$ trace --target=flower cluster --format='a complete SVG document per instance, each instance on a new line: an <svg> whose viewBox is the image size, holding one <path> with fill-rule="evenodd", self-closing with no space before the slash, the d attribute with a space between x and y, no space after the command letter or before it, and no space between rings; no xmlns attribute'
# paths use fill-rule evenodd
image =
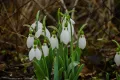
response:
<svg viewBox="0 0 120 80"><path fill-rule="evenodd" d="M47 43L47 41L45 40L41 48L38 46L38 44L39 40L38 42L40 35L42 35L46 37L47 37L48 40L50 40L50 34L49 30L45 27L43 27L43 24L41 22L37 21L38 22L35 21L31 26L29 30L29 32L30 32L28 37L27 40L27 47L32 49L29 51L29 59L30 61L33 60L34 57L36 57L36 59L40 60L42 55L42 52L46 58L47 55L48 57L49 49ZM38 29L36 29L37 26Z"/></svg>
<svg viewBox="0 0 120 80"><path fill-rule="evenodd" d="M30 50L29 55L29 60L33 60L34 57L36 57L36 59L40 60L43 52L44 57L48 56L49 52L49 49L47 44L50 44L52 49L52 50L56 48L57 50L59 47L59 41L55 30L54 29L51 35L49 31L44 25L43 27L43 24L39 21L35 21L31 26L29 30L29 35L27 39L27 47L32 49ZM65 16L66 17L62 18L61 23L61 29L62 29L60 33L60 41L66 45L68 45L68 44L71 40L74 34L74 26L75 22L72 19ZM86 40L84 34L83 34L81 35L80 36L78 42L78 44L79 48L84 49L86 46ZM41 46L38 46L40 41L39 38L42 34L43 35L45 39L44 40L44 44L43 42Z"/></svg>

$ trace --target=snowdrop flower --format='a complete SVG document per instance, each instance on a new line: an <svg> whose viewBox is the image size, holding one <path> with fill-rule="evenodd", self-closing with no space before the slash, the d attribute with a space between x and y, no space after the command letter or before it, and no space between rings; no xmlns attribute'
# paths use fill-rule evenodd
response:
<svg viewBox="0 0 120 80"><path fill-rule="evenodd" d="M38 38L42 33L42 29L38 29L38 30L35 34L36 37Z"/></svg>
<svg viewBox="0 0 120 80"><path fill-rule="evenodd" d="M39 21L38 22L38 30L43 28L43 24ZM31 25L32 29L30 27L30 30L35 29L36 25L36 21Z"/></svg>
<svg viewBox="0 0 120 80"><path fill-rule="evenodd" d="M57 48L58 50L58 44L59 46L57 36L53 34L51 38L50 37L50 42L52 49Z"/></svg>
<svg viewBox="0 0 120 80"><path fill-rule="evenodd" d="M37 49L39 48L35 46L35 47L32 48L29 53L29 59L30 61L33 60L33 59L35 56L37 60L40 60L42 55L42 54L41 50Z"/></svg>
<svg viewBox="0 0 120 80"><path fill-rule="evenodd" d="M75 24L75 23L70 17L70 21L67 22L67 25L69 33L71 34L71 26L72 28L72 37L74 33L74 28L73 24ZM65 17L62 23L62 24L63 29L66 25L65 26L66 22L66 18Z"/></svg>
<svg viewBox="0 0 120 80"><path fill-rule="evenodd" d="M33 46L34 42L34 38L30 33L27 39L27 47L29 48Z"/></svg>
<svg viewBox="0 0 120 80"><path fill-rule="evenodd" d="M78 44L79 48L84 49L86 46L86 39L84 35L81 35L79 38Z"/></svg>
<svg viewBox="0 0 120 80"><path fill-rule="evenodd" d="M37 38L41 35L43 35L47 37L49 40L50 38L50 34L49 30L45 27L45 32L43 29L42 23L39 22L39 26L37 32L36 31L35 35ZM41 23L41 28L40 26ZM45 34L46 32L46 36Z"/></svg>
<svg viewBox="0 0 120 80"><path fill-rule="evenodd" d="M62 42L67 45L70 41L70 37L69 32L67 29L67 27L66 27L63 29L62 30L60 37L61 42Z"/></svg>
<svg viewBox="0 0 120 80"><path fill-rule="evenodd" d="M120 66L120 56L119 52L117 52L114 58L114 60L117 66Z"/></svg>
<svg viewBox="0 0 120 80"><path fill-rule="evenodd" d="M42 31L42 35L46 36L49 40L50 40L50 33L48 29L46 27L44 32L44 30ZM46 32L46 35L45 34Z"/></svg>
<svg viewBox="0 0 120 80"><path fill-rule="evenodd" d="M49 52L49 49L46 43L45 42L42 46L43 53L45 57L48 56Z"/></svg>

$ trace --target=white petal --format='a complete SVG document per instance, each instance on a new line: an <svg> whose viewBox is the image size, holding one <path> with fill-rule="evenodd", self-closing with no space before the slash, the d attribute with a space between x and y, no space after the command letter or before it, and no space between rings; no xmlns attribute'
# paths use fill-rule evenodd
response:
<svg viewBox="0 0 120 80"><path fill-rule="evenodd" d="M42 29L43 28L43 24L42 23L38 21L38 29Z"/></svg>
<svg viewBox="0 0 120 80"><path fill-rule="evenodd" d="M75 24L75 21L74 20L70 18L71 24Z"/></svg>
<svg viewBox="0 0 120 80"><path fill-rule="evenodd" d="M42 29L39 29L35 34L36 37L38 38L42 33Z"/></svg>
<svg viewBox="0 0 120 80"><path fill-rule="evenodd" d="M72 28L72 37L74 33L74 28L72 24L68 23L68 30L71 35L71 26Z"/></svg>
<svg viewBox="0 0 120 80"><path fill-rule="evenodd" d="M116 53L115 58L114 56L114 60L117 66L120 66L120 55Z"/></svg>
<svg viewBox="0 0 120 80"><path fill-rule="evenodd" d="M65 44L67 45L70 41L70 37L69 33L67 29L63 29L60 36L60 40Z"/></svg>
<svg viewBox="0 0 120 80"><path fill-rule="evenodd" d="M49 52L49 48L48 48L47 44L43 44L42 47L43 53L45 57L48 56Z"/></svg>
<svg viewBox="0 0 120 80"><path fill-rule="evenodd" d="M49 40L50 38L50 33L48 29L46 27L46 36Z"/></svg>
<svg viewBox="0 0 120 80"><path fill-rule="evenodd" d="M38 29L42 29L43 26L41 22L39 20L38 22ZM35 29L36 25L36 21L30 26L34 29ZM30 29L31 31L31 28Z"/></svg>
<svg viewBox="0 0 120 80"><path fill-rule="evenodd" d="M50 37L50 42L52 49L57 48L58 48L58 44L59 46L58 41L58 40L56 36L57 35L52 35L51 39Z"/></svg>
<svg viewBox="0 0 120 80"><path fill-rule="evenodd" d="M46 36L49 40L50 38L50 33L48 29L47 28L45 29L46 33ZM45 32L43 31L41 31L43 32L40 34L45 36Z"/></svg>
<svg viewBox="0 0 120 80"><path fill-rule="evenodd" d="M42 55L41 49L40 51L37 47L35 50L35 56L37 60L40 60Z"/></svg>
<svg viewBox="0 0 120 80"><path fill-rule="evenodd" d="M34 56L35 58L35 52L33 47L29 52L29 59L30 61L33 60Z"/></svg>
<svg viewBox="0 0 120 80"><path fill-rule="evenodd" d="M84 49L86 46L86 40L84 35L82 35L79 39L78 45L79 43L79 48Z"/></svg>
<svg viewBox="0 0 120 80"><path fill-rule="evenodd" d="M29 48L33 46L34 41L34 37L28 36L27 41L27 47Z"/></svg>

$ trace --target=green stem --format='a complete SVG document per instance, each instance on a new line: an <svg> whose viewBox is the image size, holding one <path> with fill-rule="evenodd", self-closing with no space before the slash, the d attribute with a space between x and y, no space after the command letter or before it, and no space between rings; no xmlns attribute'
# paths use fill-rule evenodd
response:
<svg viewBox="0 0 120 80"><path fill-rule="evenodd" d="M119 43L115 40L111 40L116 43L117 47L120 48L120 47Z"/></svg>
<svg viewBox="0 0 120 80"><path fill-rule="evenodd" d="M71 21L69 19L70 23L71 33L71 37L70 48L72 59L72 64L74 62L74 58L73 51L73 41L72 32L72 28ZM74 68L72 66L72 74L74 74Z"/></svg>

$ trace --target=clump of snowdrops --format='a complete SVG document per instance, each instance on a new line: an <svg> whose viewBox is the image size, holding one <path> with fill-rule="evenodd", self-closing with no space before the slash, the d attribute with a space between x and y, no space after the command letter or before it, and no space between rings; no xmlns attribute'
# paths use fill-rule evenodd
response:
<svg viewBox="0 0 120 80"><path fill-rule="evenodd" d="M74 37L74 25L75 23L73 19L71 19L69 13L72 11L66 11L66 13L64 14L60 12L60 10L59 8L57 13L58 17L58 23L55 28L54 26L51 27L52 31L49 31L46 26L46 15L40 23L39 18L40 13L39 10L36 16L36 21L31 25L29 25L29 34L27 40L27 47L30 49L29 54L29 60L32 61L32 62L34 66L34 71L36 75L37 80L77 80L79 76L79 74L84 66L85 65L80 63L80 58L82 51L86 46L86 39L84 35L83 29L86 24L83 25L78 32L78 40L75 40ZM77 41L77 42L75 45L74 42ZM74 46L76 47L73 47Z"/></svg>

